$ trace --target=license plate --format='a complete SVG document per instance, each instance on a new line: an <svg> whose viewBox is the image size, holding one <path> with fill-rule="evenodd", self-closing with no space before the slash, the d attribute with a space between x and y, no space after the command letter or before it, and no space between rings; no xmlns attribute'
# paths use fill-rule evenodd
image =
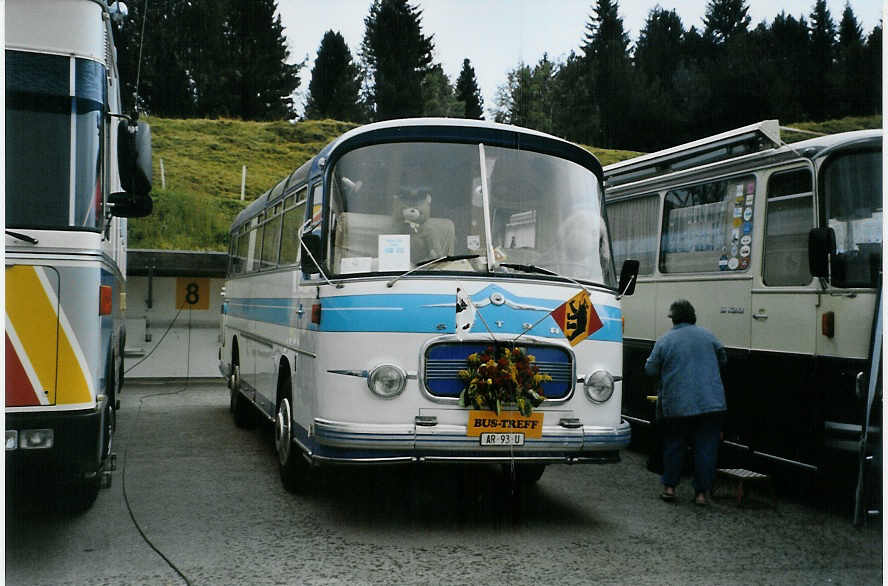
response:
<svg viewBox="0 0 888 586"><path fill-rule="evenodd" d="M480 436L480 442L481 446L524 446L524 433L482 433Z"/></svg>

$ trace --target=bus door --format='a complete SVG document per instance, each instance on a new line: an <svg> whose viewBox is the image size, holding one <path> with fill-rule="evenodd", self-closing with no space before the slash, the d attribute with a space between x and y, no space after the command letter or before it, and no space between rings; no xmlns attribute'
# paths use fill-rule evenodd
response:
<svg viewBox="0 0 888 586"><path fill-rule="evenodd" d="M58 295L60 278L57 270L52 267L25 265L8 265L5 272L6 286L6 366L5 371L6 407L52 405L56 404L56 389L58 361L59 302Z"/></svg>
<svg viewBox="0 0 888 586"><path fill-rule="evenodd" d="M807 243L809 230L814 226L813 171L809 164L774 171L761 177L763 184L762 236L755 256L761 258L751 297L751 348L749 368L759 382L748 389L751 405L765 405L769 408L746 413L750 437L746 438L755 450L799 462L812 462L816 456L809 452L819 428L821 398L816 396L823 389L814 379L815 326L819 284L813 281L808 266Z"/></svg>
<svg viewBox="0 0 888 586"><path fill-rule="evenodd" d="M881 150L870 148L839 152L828 158L821 166L818 184L818 203L821 225L832 228L836 236L836 253L830 259L829 289L822 295L816 318L816 353L826 376L824 382L831 387L830 410L825 420L840 427L849 423L859 426L865 403L865 392L858 394L855 382L858 373L867 371L868 354L878 287L881 279L882 251L882 195Z"/></svg>

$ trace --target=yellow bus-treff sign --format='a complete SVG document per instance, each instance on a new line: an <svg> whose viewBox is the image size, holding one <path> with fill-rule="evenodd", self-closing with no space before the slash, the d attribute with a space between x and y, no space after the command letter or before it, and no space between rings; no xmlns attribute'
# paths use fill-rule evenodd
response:
<svg viewBox="0 0 888 586"><path fill-rule="evenodd" d="M484 433L524 433L526 437L539 439L542 435L543 413L537 412L525 417L516 411L505 411L498 415L494 411L478 410L471 410L468 417L467 436L477 437Z"/></svg>

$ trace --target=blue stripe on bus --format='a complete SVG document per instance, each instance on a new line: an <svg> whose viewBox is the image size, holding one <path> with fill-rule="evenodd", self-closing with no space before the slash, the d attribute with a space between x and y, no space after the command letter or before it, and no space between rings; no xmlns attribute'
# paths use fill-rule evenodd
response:
<svg viewBox="0 0 888 586"><path fill-rule="evenodd" d="M319 331L334 332L390 332L447 334L455 331L455 294L387 294L350 295L321 299L322 311ZM502 305L488 304L480 308L471 333L485 333L488 326L494 333L517 334L523 332L527 324L536 324L527 334L555 339L564 337L553 318L545 315L559 305L558 300L518 297L495 285L491 285L472 296L473 302L480 303L488 299L492 293L501 293L507 302ZM299 327L298 310L303 307L305 327L316 327L309 323L311 300L303 304L300 300L287 298L243 298L226 300L226 313L234 317L286 326ZM621 309L615 306L595 304L595 308L604 326L586 339L618 342L622 340ZM528 308L520 309L509 307L510 303Z"/></svg>

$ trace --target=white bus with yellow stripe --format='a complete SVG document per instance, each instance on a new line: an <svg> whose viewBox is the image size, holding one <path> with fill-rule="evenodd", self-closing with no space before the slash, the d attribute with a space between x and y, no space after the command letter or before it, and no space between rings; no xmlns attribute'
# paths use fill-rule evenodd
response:
<svg viewBox="0 0 888 586"><path fill-rule="evenodd" d="M150 139L147 126L122 116L115 54L111 31L112 12L104 1L84 0L29 1L11 0L6 3L6 97L5 366L7 486L14 490L35 480L60 489L68 506L87 507L95 498L103 471L109 464L118 393L121 387L124 333L126 242L126 217L150 214ZM117 6L112 15L123 14Z"/></svg>

